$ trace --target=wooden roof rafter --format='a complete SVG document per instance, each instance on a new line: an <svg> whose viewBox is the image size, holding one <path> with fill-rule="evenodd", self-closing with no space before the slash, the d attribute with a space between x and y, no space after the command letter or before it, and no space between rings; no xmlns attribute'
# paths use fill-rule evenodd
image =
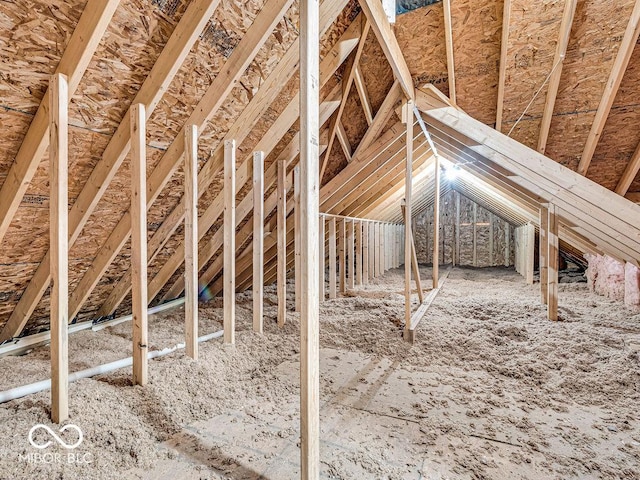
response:
<svg viewBox="0 0 640 480"><path fill-rule="evenodd" d="M49 126L47 113L49 98L48 88L43 97L0 191L0 243L3 240L27 189L49 144ZM55 71L67 75L69 88L69 99L73 96L121 0L89 0L86 5L74 31ZM0 341L9 338L4 334L0 336Z"/></svg>

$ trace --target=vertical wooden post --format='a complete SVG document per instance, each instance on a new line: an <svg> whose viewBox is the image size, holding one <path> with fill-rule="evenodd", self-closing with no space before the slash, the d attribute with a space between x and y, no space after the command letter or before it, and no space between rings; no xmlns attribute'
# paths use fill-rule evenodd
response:
<svg viewBox="0 0 640 480"><path fill-rule="evenodd" d="M511 267L511 239L510 224L507 222L505 222L505 266L509 267L510 265Z"/></svg>
<svg viewBox="0 0 640 480"><path fill-rule="evenodd" d="M354 255L355 251L354 240L354 231L355 221L353 220L349 220L347 228L347 260L348 288L352 291L355 287L355 261Z"/></svg>
<svg viewBox="0 0 640 480"><path fill-rule="evenodd" d="M540 209L539 252L539 261L540 283L541 301L543 305L547 305L548 293L548 262L547 257L548 243L547 234L549 217L549 213L547 208L543 206Z"/></svg>
<svg viewBox="0 0 640 480"><path fill-rule="evenodd" d="M477 267L478 264L477 259L477 205L475 202L473 205L473 246L472 244L473 252L473 267Z"/></svg>
<svg viewBox="0 0 640 480"><path fill-rule="evenodd" d="M236 167L236 145L235 140L227 140L224 144L224 241L223 253L224 259L223 284L223 315L224 343L229 344L235 344L235 233L236 217L235 213L236 201L235 189Z"/></svg>
<svg viewBox="0 0 640 480"><path fill-rule="evenodd" d="M264 279L264 260L263 256L264 244L264 152L258 151L253 153L253 262L252 296L253 300L253 330L259 333L263 333L263 299L264 293L263 289Z"/></svg>
<svg viewBox="0 0 640 480"><path fill-rule="evenodd" d="M454 263L454 267L456 263L460 265L461 252L460 251L460 194L456 190L455 195L455 251L454 258L458 261Z"/></svg>
<svg viewBox="0 0 640 480"><path fill-rule="evenodd" d="M144 385L148 382L148 364L147 360L148 344L147 305L148 300L147 287L147 226L146 203L146 120L145 107L141 103L131 106L131 177L132 181L131 210L132 233L131 241L132 285L133 345L133 384Z"/></svg>
<svg viewBox="0 0 640 480"><path fill-rule="evenodd" d="M361 287L363 283L363 242L362 221L354 221L355 231L355 252L356 267L355 274L356 286Z"/></svg>
<svg viewBox="0 0 640 480"><path fill-rule="evenodd" d="M432 281L432 288L438 288L439 282L440 243L440 167L439 156L435 154L434 190L434 221L433 256Z"/></svg>
<svg viewBox="0 0 640 480"><path fill-rule="evenodd" d="M384 266L384 240L382 223L378 222L377 225L379 241L378 246L378 269L380 275L384 275L385 271Z"/></svg>
<svg viewBox="0 0 640 480"><path fill-rule="evenodd" d="M198 195L198 183L197 179L198 173L198 133L196 125L188 125L185 130L184 186L185 192L185 218L184 222L185 250L185 347L186 355L195 360L198 358L198 257L198 215L197 211Z"/></svg>
<svg viewBox="0 0 640 480"><path fill-rule="evenodd" d="M318 258L319 162L319 85L320 81L319 66L319 0L303 0L300 4L300 168L301 185L300 189L301 265L301 313L300 317L301 333L301 388L300 397L301 427L301 479L306 480L318 480L320 473L319 447L320 439L319 412L319 322L318 279Z"/></svg>
<svg viewBox="0 0 640 480"><path fill-rule="evenodd" d="M339 269L339 287L340 293L344 294L346 291L346 272L345 243L346 229L345 220L341 219L339 222L338 241Z"/></svg>
<svg viewBox="0 0 640 480"><path fill-rule="evenodd" d="M370 222L365 221L362 225L362 254L361 258L362 270L362 280L364 285L368 285L370 280L369 273L369 228Z"/></svg>
<svg viewBox="0 0 640 480"><path fill-rule="evenodd" d="M278 305L277 322L280 327L284 326L286 319L287 295L287 246L286 225L287 209L286 204L287 200L286 181L286 160L282 158L278 160L277 169L277 189L278 193L277 216L277 291Z"/></svg>
<svg viewBox="0 0 640 480"><path fill-rule="evenodd" d="M329 221L329 298L334 300L337 296L337 279L336 264L337 260L336 249L336 220L333 216Z"/></svg>
<svg viewBox="0 0 640 480"><path fill-rule="evenodd" d="M370 221L368 225L369 235L369 256L368 260L369 264L369 280L370 280L376 277L375 257L376 251L376 246L375 223Z"/></svg>
<svg viewBox="0 0 640 480"><path fill-rule="evenodd" d="M59 73L51 76L49 88L49 116L50 138L49 150L50 162L50 244L51 254L50 271L51 275L50 312L51 344L50 349L51 371L51 418L54 423L60 423L68 419L68 255L68 84L67 77Z"/></svg>
<svg viewBox="0 0 640 480"><path fill-rule="evenodd" d="M319 215L319 231L318 229L319 246L318 244L319 249L318 253L319 259L319 298L321 302L325 300L325 219L323 215Z"/></svg>
<svg viewBox="0 0 640 480"><path fill-rule="evenodd" d="M532 223L528 223L525 230L526 234L525 244L526 246L526 281L528 285L533 285L534 268L535 256L535 228Z"/></svg>
<svg viewBox="0 0 640 480"><path fill-rule="evenodd" d="M559 246L557 208L555 204L549 204L548 211L548 233L547 231L548 247L547 251L548 259L548 295L547 300L548 318L554 321L558 320L558 266Z"/></svg>
<svg viewBox="0 0 640 480"><path fill-rule="evenodd" d="M495 261L494 256L494 215L490 211L489 216L489 258L490 266L494 266Z"/></svg>
<svg viewBox="0 0 640 480"><path fill-rule="evenodd" d="M294 277L295 311L299 313L301 306L301 261L300 244L301 240L300 235L300 224L301 220L300 213L300 168L299 165L294 168L294 251L295 260L294 265Z"/></svg>
<svg viewBox="0 0 640 480"><path fill-rule="evenodd" d="M405 275L404 289L405 297L405 338L410 335L411 321L411 273L412 251L411 247L412 231L411 227L412 213L412 185L413 163L413 101L407 100L403 107L403 120L406 126L405 139L406 146L405 175L405 247L404 267Z"/></svg>

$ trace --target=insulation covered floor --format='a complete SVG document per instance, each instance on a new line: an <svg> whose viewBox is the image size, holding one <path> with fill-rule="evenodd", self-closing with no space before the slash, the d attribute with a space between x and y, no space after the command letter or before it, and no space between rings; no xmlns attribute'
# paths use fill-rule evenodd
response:
<svg viewBox="0 0 640 480"><path fill-rule="evenodd" d="M321 464L323 478L401 479L488 478L495 479L583 478L640 479L640 315L609 299L589 293L585 284L560 284L560 323L549 322L539 302L538 286L527 286L511 269L453 269L419 329L413 347L402 341L403 271L394 269L354 295L321 304ZM200 362L194 363L180 352L150 362L150 386L132 388L128 369L81 381L70 386L70 422L82 428L85 440L77 449L93 462L30 462L23 457L34 450L27 441L28 430L36 423L50 424L48 391L0 405L0 478L298 479L298 379L299 343L297 315L291 314L283 331L275 326L276 305L275 288L269 287L265 296L266 332L263 336L251 333L251 294L238 295L238 345L230 348L217 339L201 345ZM131 325L127 323L98 332L85 331L70 336L71 372L129 355ZM26 356L0 359L0 389L44 379L48 373L48 350L45 346ZM150 318L151 349L168 347L182 341L183 314L180 309ZM220 329L221 303L218 299L201 306L201 335ZM426 288L430 271L423 269Z"/></svg>

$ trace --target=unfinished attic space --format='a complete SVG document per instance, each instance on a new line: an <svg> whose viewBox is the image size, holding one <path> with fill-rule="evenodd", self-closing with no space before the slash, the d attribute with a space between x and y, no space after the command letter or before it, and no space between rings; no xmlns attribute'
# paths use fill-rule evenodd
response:
<svg viewBox="0 0 640 480"><path fill-rule="evenodd" d="M441 480L640 479L640 45L640 0L11 0L0 5L0 479Z"/></svg>

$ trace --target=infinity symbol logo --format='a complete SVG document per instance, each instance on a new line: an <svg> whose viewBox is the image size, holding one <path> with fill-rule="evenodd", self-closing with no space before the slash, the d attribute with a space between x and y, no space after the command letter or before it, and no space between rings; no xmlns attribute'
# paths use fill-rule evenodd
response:
<svg viewBox="0 0 640 480"><path fill-rule="evenodd" d="M69 445L52 430L52 429L45 425L41 424L37 424L31 428L28 435L28 440L33 447L40 449L44 449L48 447L53 443L50 439L45 443L40 445L33 440L33 433L39 429L43 429L49 433L60 445L67 449L73 449L78 447L83 442L83 434L80 428L76 425L70 424L64 426L59 430L60 434L69 429L72 429L77 431L79 437L76 443Z"/></svg>

